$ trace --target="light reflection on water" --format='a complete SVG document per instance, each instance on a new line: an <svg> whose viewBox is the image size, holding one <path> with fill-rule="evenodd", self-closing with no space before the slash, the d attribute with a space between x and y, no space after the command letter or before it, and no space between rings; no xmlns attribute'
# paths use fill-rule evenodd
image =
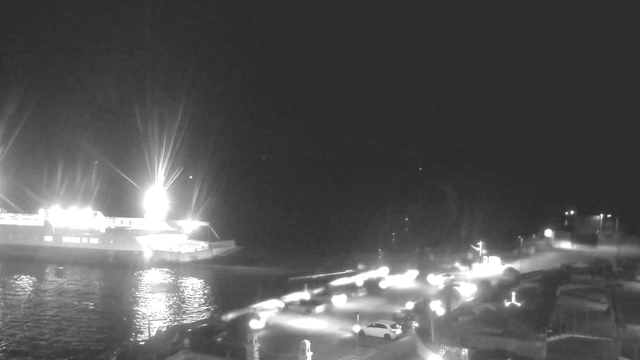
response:
<svg viewBox="0 0 640 360"><path fill-rule="evenodd" d="M190 268L182 269L156 268L143 270L127 267L53 264L7 260L0 261L0 334L0 358L91 359L110 349L121 346L131 339L147 339L150 327L152 335L159 329L172 325L205 319L212 314L246 306L257 301L259 297L267 297L274 292L279 293L274 277L270 275L237 273L207 268L197 269Z"/></svg>
<svg viewBox="0 0 640 360"><path fill-rule="evenodd" d="M210 287L203 280L192 277L177 277L172 270L164 268L153 268L135 273L137 287L132 295L134 299L135 323L137 329L145 329L144 333L134 334L133 339L138 340L148 338L150 334L155 334L158 329L165 329L172 324L198 321L209 317L214 309Z"/></svg>

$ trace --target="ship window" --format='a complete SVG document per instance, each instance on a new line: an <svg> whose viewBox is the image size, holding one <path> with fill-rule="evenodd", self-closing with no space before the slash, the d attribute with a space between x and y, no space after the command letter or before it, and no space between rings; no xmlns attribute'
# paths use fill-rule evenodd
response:
<svg viewBox="0 0 640 360"><path fill-rule="evenodd" d="M67 236L63 236L62 240L64 241L62 242L71 242L71 238Z"/></svg>
<svg viewBox="0 0 640 360"><path fill-rule="evenodd" d="M52 242L53 240L53 236L49 235L45 235L47 236L44 236L44 241L48 242Z"/></svg>
<svg viewBox="0 0 640 360"><path fill-rule="evenodd" d="M87 243L88 241L89 240L85 237L82 237L81 239L82 243Z"/></svg>
<svg viewBox="0 0 640 360"><path fill-rule="evenodd" d="M94 244L98 244L99 243L99 239L97 238L90 238L90 243Z"/></svg>

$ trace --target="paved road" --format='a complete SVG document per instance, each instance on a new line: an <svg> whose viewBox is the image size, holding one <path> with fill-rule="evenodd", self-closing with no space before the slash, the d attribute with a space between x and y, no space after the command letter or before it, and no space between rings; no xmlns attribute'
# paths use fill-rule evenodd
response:
<svg viewBox="0 0 640 360"><path fill-rule="evenodd" d="M388 289L380 296L366 296L354 299L346 305L326 314L310 315L303 315L285 312L270 317L268 325L257 333L260 343L261 359L290 359L297 352L300 341L306 339L310 341L314 360L343 360L386 359L411 359L415 352L415 343L412 338L412 334L406 334L402 338L392 341L368 337L357 337L352 330L358 319L358 313L361 326L362 325L382 319L392 320L394 313L403 308L407 301L414 300L427 294L435 294L438 290L433 287L413 282L400 288Z"/></svg>

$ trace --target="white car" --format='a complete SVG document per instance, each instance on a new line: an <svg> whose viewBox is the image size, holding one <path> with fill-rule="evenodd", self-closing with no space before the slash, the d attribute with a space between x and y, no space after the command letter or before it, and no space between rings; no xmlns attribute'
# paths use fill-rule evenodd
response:
<svg viewBox="0 0 640 360"><path fill-rule="evenodd" d="M383 338L389 340L395 339L402 334L402 327L394 321L384 320L380 320L362 327L358 333L361 336L369 336Z"/></svg>
<svg viewBox="0 0 640 360"><path fill-rule="evenodd" d="M429 284L436 286L442 286L446 284L448 284L454 281L455 279L453 275L449 273L444 273L440 274L429 274L426 279Z"/></svg>

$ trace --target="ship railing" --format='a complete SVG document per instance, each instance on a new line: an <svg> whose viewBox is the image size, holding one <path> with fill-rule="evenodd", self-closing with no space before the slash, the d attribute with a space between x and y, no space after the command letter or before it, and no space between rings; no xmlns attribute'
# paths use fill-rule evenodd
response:
<svg viewBox="0 0 640 360"><path fill-rule="evenodd" d="M0 224L5 225L31 226L44 226L44 217L40 215L36 214L22 214L8 213L0 214Z"/></svg>

